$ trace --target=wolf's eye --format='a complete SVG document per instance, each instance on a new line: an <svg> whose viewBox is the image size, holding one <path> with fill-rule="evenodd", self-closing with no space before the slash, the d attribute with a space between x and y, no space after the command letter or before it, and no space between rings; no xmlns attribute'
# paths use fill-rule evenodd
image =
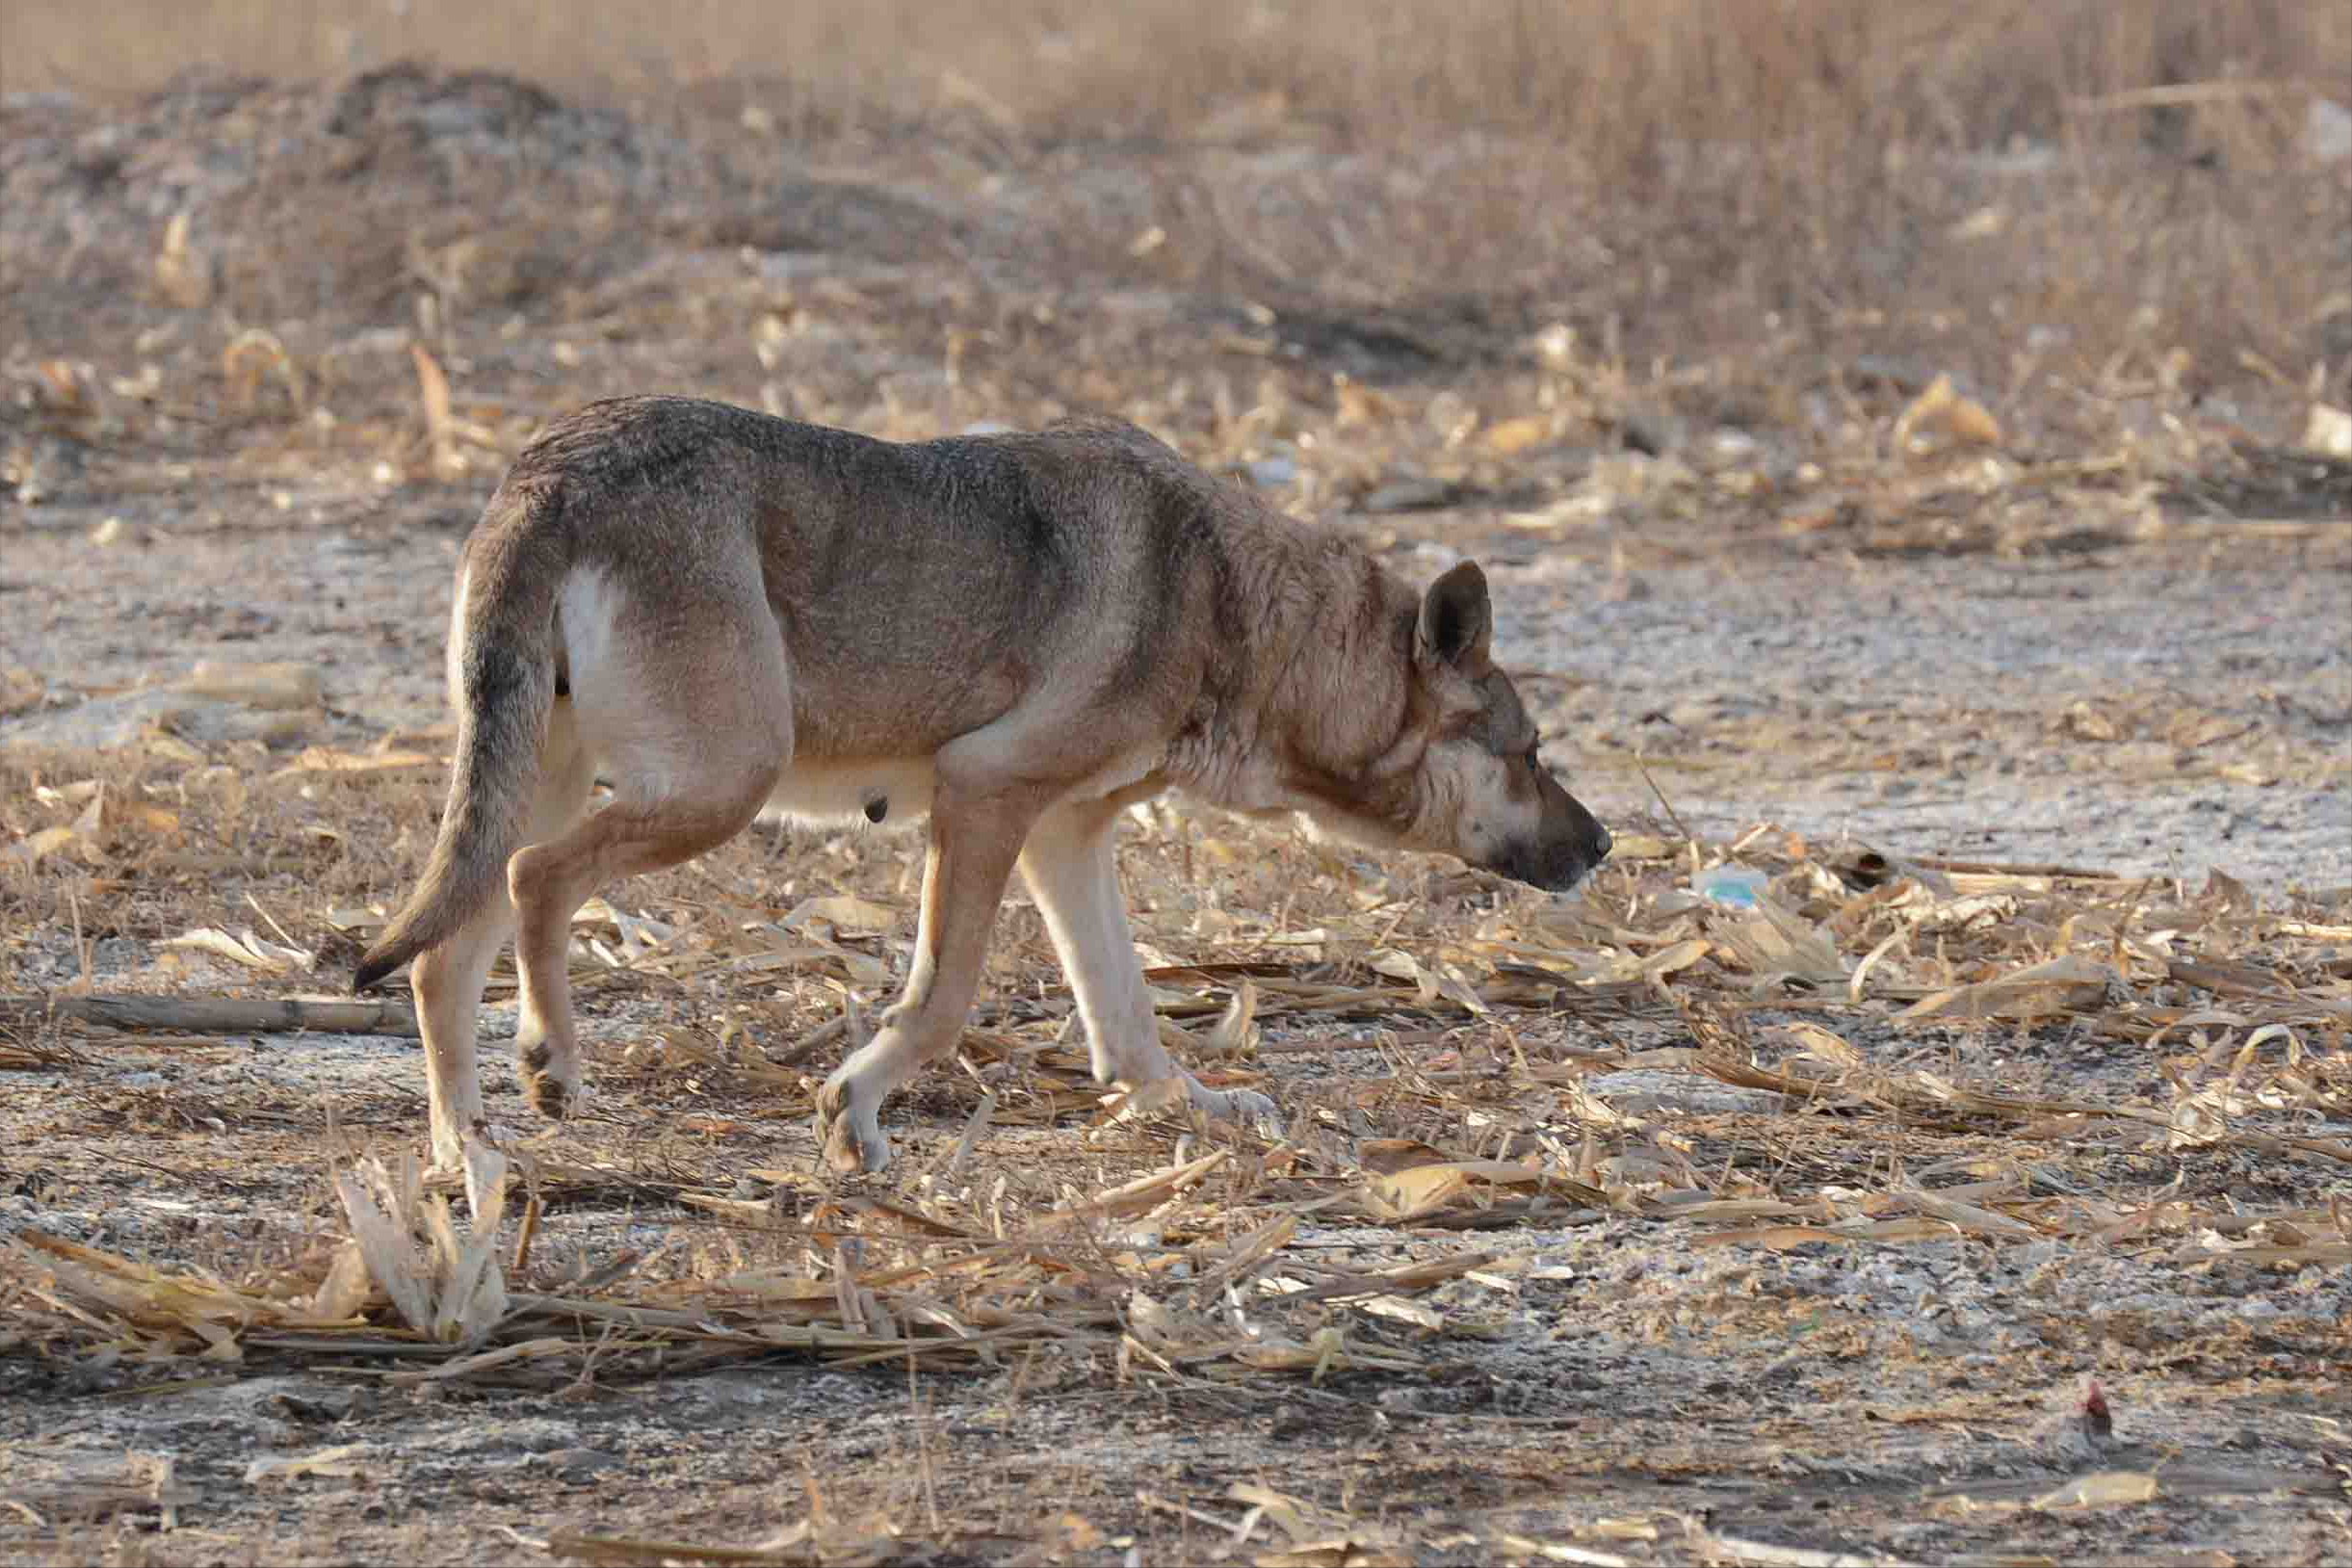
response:
<svg viewBox="0 0 2352 1568"><path fill-rule="evenodd" d="M1525 755L1525 759L1529 768L1539 773L1542 770L1539 754L1540 743L1533 743L1528 747Z"/></svg>

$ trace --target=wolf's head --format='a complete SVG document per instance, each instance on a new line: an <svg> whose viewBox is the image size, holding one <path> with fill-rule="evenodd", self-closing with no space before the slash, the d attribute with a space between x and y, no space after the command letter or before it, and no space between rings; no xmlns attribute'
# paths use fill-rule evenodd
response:
<svg viewBox="0 0 2352 1568"><path fill-rule="evenodd" d="M1608 854L1609 832L1556 780L1538 756L1539 737L1509 678L1490 658L1492 615L1486 579L1477 563L1464 562L1441 576L1424 594L1399 659L1405 664L1401 723L1393 741L1346 788L1324 791L1307 816L1314 826L1355 841L1438 851L1538 887L1560 892L1572 888Z"/></svg>

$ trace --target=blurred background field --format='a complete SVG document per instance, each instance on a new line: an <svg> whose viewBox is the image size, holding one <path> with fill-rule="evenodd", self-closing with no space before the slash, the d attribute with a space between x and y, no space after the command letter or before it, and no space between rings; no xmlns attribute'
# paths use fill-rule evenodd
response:
<svg viewBox="0 0 2352 1568"><path fill-rule="evenodd" d="M1762 355L1779 383L1869 379L1869 353L1921 353L1981 387L1994 411L2028 428L2097 416L2114 382L2159 381L2258 428L2306 397L2342 405L2352 367L2352 11L2288 0L2017 3L1551 0L1050 3L759 3L474 4L11 3L0 77L12 99L6 259L13 349L65 353L52 306L74 316L79 342L143 290L166 222L185 209L189 288L246 326L408 319L409 294L428 288L458 326L558 325L655 250L694 243L783 251L861 242L875 261L958 260L971 290L1058 281L1082 313L1090 296L1174 290L1206 311L1378 312L1398 340L1333 344L1302 320L1305 352L1353 348L1358 374L1484 364L1519 332L1561 321L1633 366ZM396 61L512 75L565 107L477 83L430 114L360 87ZM44 199L55 177L137 218L144 250L93 212L64 222ZM145 146L90 146L97 122L154 93ZM313 86L308 117L248 96L251 80ZM46 177L44 132L84 139ZM980 311L971 359L1005 358Z"/></svg>

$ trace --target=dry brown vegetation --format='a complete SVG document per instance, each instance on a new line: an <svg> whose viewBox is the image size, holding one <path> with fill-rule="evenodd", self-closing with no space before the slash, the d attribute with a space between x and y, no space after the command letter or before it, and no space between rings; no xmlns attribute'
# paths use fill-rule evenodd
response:
<svg viewBox="0 0 2352 1568"><path fill-rule="evenodd" d="M627 1023L585 1120L477 1165L457 1218L417 1179L412 1156L361 1152L414 1134L416 1093L340 1089L328 1121L244 1092L116 1087L89 1071L102 1063L231 1064L240 1040L31 1029L13 1067L74 1065L89 1085L17 1124L55 1200L123 1182L122 1152L150 1169L240 1152L286 1215L241 1241L194 1225L131 1252L25 1228L0 1258L8 1346L74 1384L119 1358L169 1393L210 1370L370 1369L389 1395L578 1400L776 1358L1001 1377L1018 1409L1089 1391L1211 1400L1228 1421L1296 1405L1342 1424L1359 1400L1452 1408L1474 1363L1564 1275L1513 1238L1621 1232L1699 1256L1937 1253L1956 1241L2054 1272L2120 1251L2208 1271L2216 1293L2303 1289L2352 1264L2340 1178L2352 1141L2309 1128L2352 1114L2352 980L2342 904L2265 911L2226 877L2198 890L2072 868L1910 864L1760 829L1730 849L1769 880L1753 911L1694 899L1682 884L1726 850L1633 822L1586 900L1573 907L1431 861L1374 867L1219 819L1162 813L1130 835L1123 865L1164 1020L1214 1082L1280 1085L1293 1134L1279 1145L1099 1103L1034 912L1010 909L956 1070L918 1085L906 1156L879 1192L812 1175L796 1156L842 1010L888 991L907 934L908 857L875 835L752 836L583 912L573 977L592 1014ZM382 916L347 901L386 882L376 844L414 861L434 779L406 757L313 750L275 770L144 765L55 786L14 771L0 795L53 823L18 839L4 907L13 928L73 926L79 941L234 913L249 928L158 948L151 979L207 991L240 969L269 992L341 967ZM683 1531L629 1510L513 1537L576 1560L890 1560L908 1544L983 1554L1102 1544L1132 1500L1063 1494L1043 1531L980 1473L925 1458L872 1503L824 1503L854 1472L815 1471L809 1508L755 1540L718 1516ZM1932 1518L2124 1507L2261 1491L2286 1475L2065 1438L2115 1467L2070 1481L1965 1477L1921 1499ZM1355 1561L1422 1561L1429 1528L1294 1481L1133 1500L1263 1537L1257 1561L1344 1539ZM2273 1376L2323 1401L2341 1381L2341 1335L2222 1326L2156 1341L2192 1404ZM1699 1309L1680 1291L1614 1309L1637 1343L1669 1344L1699 1324L1720 1358L1803 1332L1799 1306L1733 1280ZM11 1495L38 1518L201 1516L211 1498L163 1457L161 1472L51 1473ZM1996 1420L1922 1329L1820 1346L1824 1367L1869 1349L1873 1388L1920 1387L1898 1421ZM1575 1546L1590 1561L1756 1558L1764 1543L1638 1513ZM369 1477L377 1446L288 1437L244 1465L244 1482ZM2080 1365L2098 1342L2064 1312L2025 1304L2013 1320L2045 1346L2012 1366ZM1527 1561L1563 1549L1490 1525L1452 1545ZM1683 1083L1744 1095L1693 1113ZM1505 1444L1466 1468L1527 1462Z"/></svg>
<svg viewBox="0 0 2352 1568"><path fill-rule="evenodd" d="M1777 778L1945 777L1996 802L2013 764L2083 778L2118 797L2350 789L2339 607L2352 467L2329 437L2352 398L2352 159L2310 155L2309 118L2352 64L2352 10L2302 3L1163 3L796 4L406 5L15 4L0 27L0 1070L13 1080L0 1120L0 1543L28 1561L205 1552L286 1560L550 1550L578 1560L1177 1559L1828 1563L1835 1554L2218 1559L2215 1540L2319 1561L2340 1547L2345 1274L2352 1262L2352 892L2328 878L2126 875L2098 863L1923 857L1763 822L1691 834L1672 804ZM810 1174L810 1092L902 971L914 863L905 837L762 831L589 907L572 959L595 1050L587 1116L531 1137L451 1208L403 1163L422 1132L421 1068L379 1039L77 1022L46 999L323 996L412 878L432 834L449 735L435 684L451 540L546 415L584 397L661 387L907 436L1108 406L1417 567L1424 548L1512 555L1526 571L1522 686L1618 833L1619 854L1573 907L1427 859L1369 861L1181 808L1135 824L1122 862L1165 1023L1211 1078L1270 1086L1293 1125L1280 1144L1099 1100L1035 912L1015 901L960 1058L890 1111L902 1162L880 1183ZM1999 693L1867 682L1816 707L1664 716L1599 690L1665 653L1636 644L1534 662L1539 567L1565 601L1631 603L1669 572L1766 573L1859 619L1938 562L2094 574L2140 552L2276 605L2253 690L2136 675ZM508 1485L489 1474L513 1412L566 1424L582 1454ZM1754 910L1693 895L1722 862L1767 879ZM707 1389L797 1401L710 1417Z"/></svg>
<svg viewBox="0 0 2352 1568"><path fill-rule="evenodd" d="M314 5L133 0L92 13L52 0L13 4L0 90L147 91L193 65L281 78L327 77L402 57L518 73L567 93L587 91L642 102L703 85L773 103L794 137L963 128L976 114L1029 141L1190 137L1252 94L1280 93L1281 106L1259 106L1260 128L1292 115L1365 143L1478 128L1540 131L1616 177L1675 142L1825 149L1835 159L1895 144L1958 153L2064 136L2078 118L2104 126L2125 108L2123 135L2185 134L2204 104L2220 110L2206 138L2280 120L2278 96L2333 90L2352 41L2352 18L2289 0L1956 6L1926 0L1785 0L1730 9L1688 0L1472 0L1437 9L1404 0L1300 0L1285 5L1154 0L1104 9L1036 0L978 0L949 15L925 0L765 6L746 0L614 0L583 28L574 10L550 0L483 7L446 0L330 0Z"/></svg>
<svg viewBox="0 0 2352 1568"><path fill-rule="evenodd" d="M2314 94L2342 94L2352 24L2343 8L2287 0L2155 0L2133 5L1789 0L1727 7L1691 0L1468 0L1462 4L1158 0L1108 8L991 0L947 12L919 1L771 6L727 0L602 6L588 29L562 5L157 3L88 8L23 0L9 10L0 84L101 96L150 91L192 68L281 80L332 79L405 58L515 73L579 101L612 104L651 126L714 128L736 144L711 154L775 196L778 164L839 159L876 148L968 173L1043 172L1092 224L1040 223L1048 245L1078 244L1105 282L1172 282L1394 310L1578 321L1643 363L1782 342L1807 349L1934 342L1938 358L1997 390L2041 371L2089 384L2116 355L2187 349L2200 389L2264 385L2262 368L2341 405L2351 353L2352 175L2315 172L2295 155ZM1205 153L1319 148L1320 169L1231 175ZM230 295L248 322L314 308L284 280ZM350 265L327 231L278 263ZM555 248L598 242L549 211ZM1125 194L1089 192L1090 168L1133 182ZM1169 242L1135 258L1123 251L1155 223ZM387 233L386 266L425 235ZM511 225L482 210L464 227Z"/></svg>

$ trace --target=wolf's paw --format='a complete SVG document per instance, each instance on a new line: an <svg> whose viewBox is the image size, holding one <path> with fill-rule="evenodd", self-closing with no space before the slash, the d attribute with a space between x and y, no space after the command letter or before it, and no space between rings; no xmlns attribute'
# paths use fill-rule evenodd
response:
<svg viewBox="0 0 2352 1568"><path fill-rule="evenodd" d="M1209 1116L1227 1120L1249 1128L1259 1136L1269 1140L1279 1140L1285 1134L1285 1123L1273 1101L1264 1094L1245 1089L1214 1090L1194 1083L1190 1096L1192 1103Z"/></svg>
<svg viewBox="0 0 2352 1568"><path fill-rule="evenodd" d="M431 1142L431 1158L426 1171L427 1178L464 1178L468 1169L463 1148L466 1142L473 1142L510 1155L520 1138L516 1133L501 1124L480 1121L467 1131L462 1137L445 1138L436 1131Z"/></svg>
<svg viewBox="0 0 2352 1568"><path fill-rule="evenodd" d="M518 1051L519 1079L527 1103L536 1111L552 1119L563 1119L576 1109L583 1095L583 1085L577 1059L563 1060L543 1041Z"/></svg>
<svg viewBox="0 0 2352 1568"><path fill-rule="evenodd" d="M876 1111L873 1104L859 1103L853 1084L837 1071L819 1091L814 1129L829 1166L846 1174L882 1172L892 1158L888 1142L879 1128Z"/></svg>
<svg viewBox="0 0 2352 1568"><path fill-rule="evenodd" d="M1241 1125L1271 1141L1284 1137L1284 1122L1271 1098L1248 1089L1211 1089L1187 1073L1181 1072L1131 1089L1111 1119L1111 1126L1133 1122L1187 1105L1210 1118Z"/></svg>

